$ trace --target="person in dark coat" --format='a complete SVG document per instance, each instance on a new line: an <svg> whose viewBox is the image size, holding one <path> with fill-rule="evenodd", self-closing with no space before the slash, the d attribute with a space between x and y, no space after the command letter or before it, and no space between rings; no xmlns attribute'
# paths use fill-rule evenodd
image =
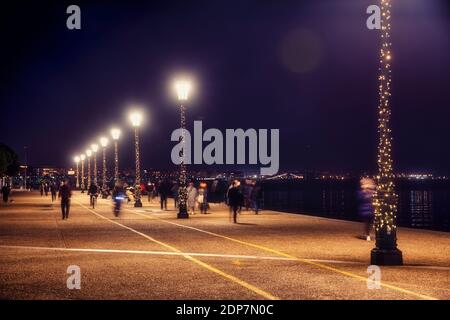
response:
<svg viewBox="0 0 450 320"><path fill-rule="evenodd" d="M56 183L52 182L54 183L51 183L50 187L51 195L52 203L55 199L56 201L57 193L57 188Z"/></svg>
<svg viewBox="0 0 450 320"><path fill-rule="evenodd" d="M62 218L63 220L68 219L70 207L70 201L72 194L72 193L67 180L64 180L64 181L60 188L59 189L58 198L62 199L61 200L61 204Z"/></svg>
<svg viewBox="0 0 450 320"><path fill-rule="evenodd" d="M261 207L262 197L262 190L261 186L259 182L256 182L254 186L251 193L251 200L252 204L255 214L258 214Z"/></svg>
<svg viewBox="0 0 450 320"><path fill-rule="evenodd" d="M5 184L1 189L1 191L3 198L4 203L7 203L8 201L9 196L10 192L10 188L9 185Z"/></svg>
<svg viewBox="0 0 450 320"><path fill-rule="evenodd" d="M167 199L169 195L170 191L170 187L168 182L166 179L159 184L158 191L160 198L161 210L167 210Z"/></svg>
<svg viewBox="0 0 450 320"><path fill-rule="evenodd" d="M233 182L233 186L229 189L228 194L228 204L232 210L233 216L233 222L237 224L237 216L239 209L243 204L243 202L244 198L242 193L240 190L240 184L238 181L234 181L236 182Z"/></svg>

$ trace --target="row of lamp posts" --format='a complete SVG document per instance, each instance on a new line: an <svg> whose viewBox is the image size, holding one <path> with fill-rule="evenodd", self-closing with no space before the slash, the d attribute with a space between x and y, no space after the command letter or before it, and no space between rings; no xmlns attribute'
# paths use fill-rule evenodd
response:
<svg viewBox="0 0 450 320"><path fill-rule="evenodd" d="M98 186L97 155L99 149L99 145L94 143L84 153L73 157L76 164L76 186L84 193L87 187L91 185L92 181L91 166L91 159L93 156L93 183ZM129 119L134 129L135 155L135 167L136 171L135 186L135 207L142 207L140 186L141 182L140 159L140 142L139 131L143 118L140 112L135 111L130 113ZM175 81L175 88L180 106L180 125L182 134L181 141L184 146L185 141L185 127L186 123L185 112L185 104L188 100L191 89L191 83L186 80ZM182 159L179 169L180 201L178 218L188 218L187 205L187 188L186 184L187 176L187 172L184 157L184 147L181 155ZM116 183L119 179L119 164L118 141L121 135L121 130L117 128L112 128L110 133L114 143L114 180ZM109 143L109 139L105 137L101 137L99 141L102 151L102 187L106 188L107 172L106 149ZM85 182L85 160L87 160L87 186ZM81 162L81 180L80 178L79 165Z"/></svg>

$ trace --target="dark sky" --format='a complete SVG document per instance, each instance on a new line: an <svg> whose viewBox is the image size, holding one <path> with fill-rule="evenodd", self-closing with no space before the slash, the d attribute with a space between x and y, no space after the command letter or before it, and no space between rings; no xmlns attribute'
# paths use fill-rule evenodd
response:
<svg viewBox="0 0 450 320"><path fill-rule="evenodd" d="M164 168L170 166L171 133L179 123L176 103L167 88L173 75L181 71L196 75L197 92L188 109L188 122L202 119L204 128L280 128L280 163L282 170L305 168L341 172L374 171L376 163L377 74L380 32L366 29L366 9L374 0L299 1L276 0L210 0L146 2L40 1L14 1L14 5L1 5L1 29L0 142L6 143L23 155L22 146L28 146L30 164L38 165L70 166L74 153L81 151L114 124L121 126L125 134L121 142L122 166L133 166L132 137L126 116L126 104L131 100L145 104L148 117L142 131L143 167ZM450 110L450 5L446 0L394 0L393 5L393 110L394 158L396 170L450 173L450 151L448 147ZM82 12L82 31L69 31L66 27L66 6L78 3Z"/></svg>

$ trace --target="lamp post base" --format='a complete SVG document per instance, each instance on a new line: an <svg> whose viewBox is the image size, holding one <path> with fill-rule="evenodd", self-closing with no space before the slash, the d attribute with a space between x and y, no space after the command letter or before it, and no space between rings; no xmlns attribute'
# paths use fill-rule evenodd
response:
<svg viewBox="0 0 450 320"><path fill-rule="evenodd" d="M189 215L187 211L186 205L183 205L179 204L179 211L177 215L177 218L180 219L188 219L189 217Z"/></svg>
<svg viewBox="0 0 450 320"><path fill-rule="evenodd" d="M141 200L139 199L137 199L134 204L134 207L142 207L143 206Z"/></svg>
<svg viewBox="0 0 450 320"><path fill-rule="evenodd" d="M183 212L179 212L177 215L177 218L180 219L187 219L189 218L189 214L187 212L181 213Z"/></svg>
<svg viewBox="0 0 450 320"><path fill-rule="evenodd" d="M396 248L394 249L384 249L374 248L371 252L371 264L374 265L381 265L394 266L403 265L403 263L402 252Z"/></svg>

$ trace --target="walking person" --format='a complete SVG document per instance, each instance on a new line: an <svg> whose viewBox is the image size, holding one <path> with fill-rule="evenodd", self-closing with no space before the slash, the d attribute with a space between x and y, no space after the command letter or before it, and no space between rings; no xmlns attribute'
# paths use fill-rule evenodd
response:
<svg viewBox="0 0 450 320"><path fill-rule="evenodd" d="M49 187L48 183L45 183L44 186L44 191L46 198L48 196L49 188Z"/></svg>
<svg viewBox="0 0 450 320"><path fill-rule="evenodd" d="M62 218L63 220L68 219L69 215L70 205L70 201L72 194L71 190L68 183L68 180L64 180L64 182L63 183L59 189L58 198L62 199L61 200L61 204Z"/></svg>
<svg viewBox="0 0 450 320"><path fill-rule="evenodd" d="M154 191L155 185L149 181L146 186L146 189L148 197L148 202L151 203L153 199L154 193Z"/></svg>
<svg viewBox="0 0 450 320"><path fill-rule="evenodd" d="M166 180L159 182L158 192L160 197L160 202L161 210L167 210L167 199L169 195L170 190L169 189L168 181Z"/></svg>
<svg viewBox="0 0 450 320"><path fill-rule="evenodd" d="M193 182L190 182L188 187L187 190L187 207L189 211L188 212L190 211L192 215L195 215L195 206L197 199L198 193L196 188L195 187Z"/></svg>
<svg viewBox="0 0 450 320"><path fill-rule="evenodd" d="M3 201L4 203L8 203L8 199L10 194L10 189L9 185L5 184L1 189L2 197L3 197Z"/></svg>
<svg viewBox="0 0 450 320"><path fill-rule="evenodd" d="M118 217L119 217L121 206L121 204L125 197L125 192L122 183L119 181L117 181L112 192L112 198L114 202L114 209L113 211L115 216Z"/></svg>
<svg viewBox="0 0 450 320"><path fill-rule="evenodd" d="M171 188L172 195L174 199L174 207L175 209L178 208L179 198L179 185L176 181Z"/></svg>
<svg viewBox="0 0 450 320"><path fill-rule="evenodd" d="M243 205L243 195L241 191L240 190L238 181L234 181L236 182L233 182L233 186L229 189L228 194L228 204L230 207L232 211L233 217L233 222L237 224L237 215L241 206Z"/></svg>
<svg viewBox="0 0 450 320"><path fill-rule="evenodd" d="M201 214L206 214L207 212L208 207L207 196L208 192L206 183L202 182L199 187L197 201L198 201Z"/></svg>
<svg viewBox="0 0 450 320"><path fill-rule="evenodd" d="M41 183L39 187L41 198L43 196L44 192L44 183Z"/></svg>
<svg viewBox="0 0 450 320"><path fill-rule="evenodd" d="M255 214L259 214L260 206L261 208L262 196L262 190L261 186L259 182L256 182L252 190L251 195L251 200L253 209L255 213Z"/></svg>
<svg viewBox="0 0 450 320"><path fill-rule="evenodd" d="M56 183L53 182L52 184L51 182L50 189L52 202L56 200L57 196L57 188Z"/></svg>
<svg viewBox="0 0 450 320"><path fill-rule="evenodd" d="M375 195L376 185L373 179L369 178L362 178L360 181L360 191L358 191L358 198L360 203L359 206L359 213L364 221L364 233L363 238L368 241L371 241L371 232L373 228L374 212L373 198Z"/></svg>
<svg viewBox="0 0 450 320"><path fill-rule="evenodd" d="M88 194L90 197L90 205L93 207L91 208L95 208L95 203L98 196L98 188L96 184L95 183L91 183L88 190Z"/></svg>

